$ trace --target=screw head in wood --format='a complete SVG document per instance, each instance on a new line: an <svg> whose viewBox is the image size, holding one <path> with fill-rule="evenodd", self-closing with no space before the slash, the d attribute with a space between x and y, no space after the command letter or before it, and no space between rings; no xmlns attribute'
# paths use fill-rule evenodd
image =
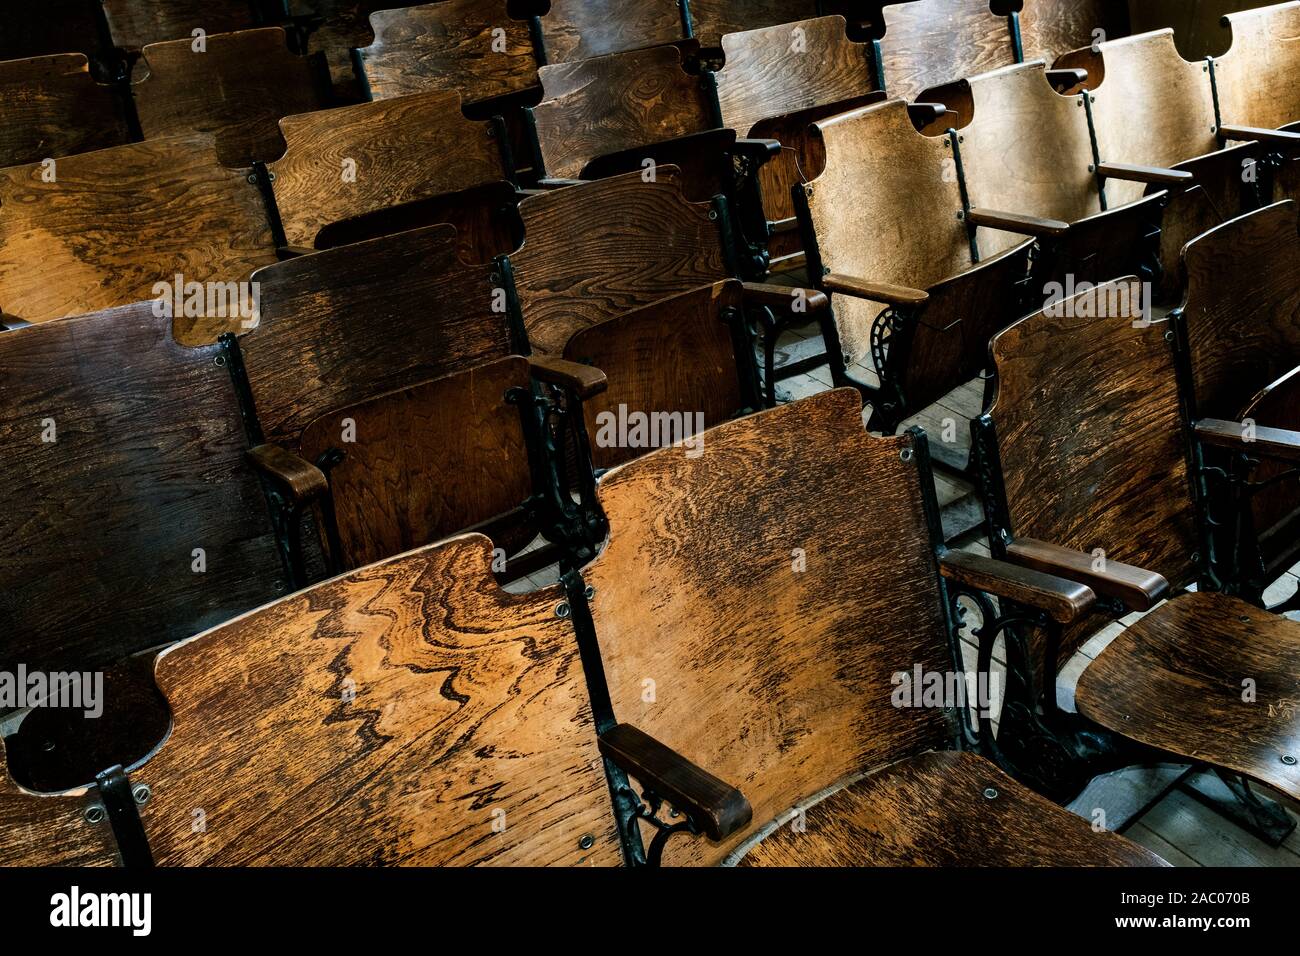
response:
<svg viewBox="0 0 1300 956"><path fill-rule="evenodd" d="M151 797L151 788L146 784L136 784L132 790L133 798L136 804L142 806L146 804Z"/></svg>
<svg viewBox="0 0 1300 956"><path fill-rule="evenodd" d="M590 850L594 845L594 837L590 834L583 834L579 840L579 847L584 850Z"/></svg>
<svg viewBox="0 0 1300 956"><path fill-rule="evenodd" d="M992 800L998 798L999 794L998 790L996 788L990 787L983 790L983 796L987 799Z"/></svg>
<svg viewBox="0 0 1300 956"><path fill-rule="evenodd" d="M561 602L556 607L555 612L557 617L563 619L569 617L571 612L570 605L566 602Z"/></svg>
<svg viewBox="0 0 1300 956"><path fill-rule="evenodd" d="M1293 766L1297 764L1297 759L1294 755L1288 754L1283 754L1281 758L1282 763L1289 766Z"/></svg>
<svg viewBox="0 0 1300 956"><path fill-rule="evenodd" d="M97 803L86 808L83 815L86 822L93 825L100 823L105 819L106 813L105 808Z"/></svg>

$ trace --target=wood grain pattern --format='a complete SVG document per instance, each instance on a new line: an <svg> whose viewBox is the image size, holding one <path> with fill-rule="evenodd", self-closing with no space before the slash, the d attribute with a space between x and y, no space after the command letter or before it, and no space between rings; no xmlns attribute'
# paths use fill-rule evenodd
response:
<svg viewBox="0 0 1300 956"><path fill-rule="evenodd" d="M84 790L52 796L32 794L19 787L5 771L6 757L4 742L0 738L0 867L34 866L113 866L117 861L117 852L108 824L92 825L85 822L82 815L89 801Z"/></svg>
<svg viewBox="0 0 1300 956"><path fill-rule="evenodd" d="M724 122L744 136L763 120L847 100L872 92L874 85L868 46L847 39L844 17L829 16L728 35L720 41L727 61L717 73L718 96Z"/></svg>
<svg viewBox="0 0 1300 956"><path fill-rule="evenodd" d="M4 61L75 52L82 53L92 58L104 53L100 36L96 0L48 0L40 4L13 3L0 5L0 61Z"/></svg>
<svg viewBox="0 0 1300 956"><path fill-rule="evenodd" d="M720 233L706 205L686 202L681 193L674 167L660 167L656 182L645 183L637 172L527 198L519 205L526 241L511 259L530 343L539 354L561 355L570 338L578 331L610 317L726 277Z"/></svg>
<svg viewBox="0 0 1300 956"><path fill-rule="evenodd" d="M0 169L0 309L29 323L85 313L156 297L155 285L183 274L185 282L244 282L255 269L276 259L262 198L243 172L223 168L208 137L177 137L127 145L64 158L56 162L57 181L45 183L41 164ZM239 320L197 320L177 330L182 343L213 342L219 332L239 325Z"/></svg>
<svg viewBox="0 0 1300 956"><path fill-rule="evenodd" d="M1219 88L1221 113L1225 124L1247 125L1263 128L1280 128L1300 121L1300 2L1290 2L1227 15L1231 44L1226 54L1216 60L1216 78Z"/></svg>
<svg viewBox="0 0 1300 956"><path fill-rule="evenodd" d="M490 123L468 121L461 112L459 93L431 92L288 117L279 122L288 148L282 158L268 165L275 177L274 190L288 244L312 246L320 229L331 223L368 212L508 178ZM354 176L346 178L347 160L352 160Z"/></svg>
<svg viewBox="0 0 1300 956"><path fill-rule="evenodd" d="M275 27L211 36L202 52L196 52L190 39L148 44L136 66L132 90L143 133L149 138L208 132L214 137L219 159L226 166L247 167L258 161L269 162L283 155L286 146L278 125L281 117L320 109L328 105L329 92L324 80L324 61L290 53L283 28Z"/></svg>
<svg viewBox="0 0 1300 956"><path fill-rule="evenodd" d="M743 310L743 290L740 281L729 280L684 293L606 320L577 332L564 347L564 358L604 370L610 384L602 394L583 402L594 466L599 469L609 468L642 454L647 449L606 444L598 440L602 414L618 417L621 405L627 412L684 414L694 436L698 414L707 429L732 417L744 406L731 330L724 320L724 310Z"/></svg>
<svg viewBox="0 0 1300 956"><path fill-rule="evenodd" d="M518 597L501 592L490 573L491 551L487 538L468 536L336 578L171 649L158 661L157 676L176 714L171 738L133 777L151 785L155 795L141 813L156 858L161 865L618 865L621 856L572 627L554 613L564 593L557 587ZM204 813L205 829L195 833L195 809ZM595 842L587 851L578 844L585 835Z"/></svg>
<svg viewBox="0 0 1300 956"><path fill-rule="evenodd" d="M493 282L489 267L470 267L458 262L456 234L450 226L435 226L326 251L267 267L256 274L262 293L260 326L240 337L241 349L266 440L295 448L306 425L329 410L508 354L509 340L505 316L492 310Z"/></svg>
<svg viewBox="0 0 1300 956"><path fill-rule="evenodd" d="M806 810L802 833L785 826L757 844L739 861L741 866L1163 866L1164 861L1139 845L1111 832L1094 833L1089 822L1051 803L996 768L992 763L972 753L936 750L889 765L828 797ZM986 794L990 788L997 794L991 800Z"/></svg>
<svg viewBox="0 0 1300 956"><path fill-rule="evenodd" d="M187 637L275 596L281 572L260 487L243 460L245 441L228 372L215 363L218 347L187 349L172 341L170 318L153 316L151 302L0 334L0 374L8 397L0 414L5 489L25 506L3 510L0 531L12 544L11 557L0 571L0 663L10 671L20 662L50 670L110 665L130 653ZM206 571L196 574L194 548L204 550ZM41 440L52 424L54 442Z"/></svg>
<svg viewBox="0 0 1300 956"><path fill-rule="evenodd" d="M443 0L437 3L377 12L370 17L376 41L359 52L370 94L377 100L432 90L458 91L467 105L537 86L537 64L527 23L509 18L506 0ZM493 50L493 29L505 30L504 50Z"/></svg>
<svg viewBox="0 0 1300 956"><path fill-rule="evenodd" d="M690 7L694 34L705 48L725 47L723 35L759 30L775 26L813 19L818 16L820 4L814 0L691 0Z"/></svg>
<svg viewBox="0 0 1300 956"><path fill-rule="evenodd" d="M679 448L658 451L606 474L598 492L611 524L610 544L583 575L596 590L591 609L617 719L640 728L742 791L753 807L753 825L720 844L675 839L664 853L667 865L718 862L756 830L801 800L842 779L948 740L956 727L941 709L901 709L891 705L891 674L917 667L947 672L954 666L944 630L933 552L927 537L916 465L899 459L912 438L870 439L862 428L859 396L852 390L837 390L717 427L707 433L703 455L691 459ZM797 503L784 489L800 487ZM801 551L807 570L796 570Z"/></svg>
<svg viewBox="0 0 1300 956"><path fill-rule="evenodd" d="M562 178L577 178L587 163L596 157L711 129L709 100L698 78L683 71L680 51L672 45L541 67L539 74L543 89L543 101L532 109L547 176Z"/></svg>
<svg viewBox="0 0 1300 956"><path fill-rule="evenodd" d="M955 176L943 174L952 157L942 138L918 135L901 100L892 100L814 123L815 133L823 143L826 159L824 172L805 187L823 266L834 273L923 290L973 265L965 225L956 218L963 206ZM879 304L838 294L831 297L844 353L856 361L868 355L871 325L884 307Z"/></svg>
<svg viewBox="0 0 1300 956"><path fill-rule="evenodd" d="M172 0L143 3L138 0L101 0L113 43L125 51L140 51L148 44L183 39L190 43L194 29L202 29L210 40L221 34L250 29L259 25L256 3L249 0Z"/></svg>
<svg viewBox="0 0 1300 956"><path fill-rule="evenodd" d="M1008 20L991 13L988 0L910 0L910 2L884 5L882 12L885 30L880 42L885 85L890 96L914 101L924 90L962 77L979 74L1014 62L1014 52Z"/></svg>
<svg viewBox="0 0 1300 956"><path fill-rule="evenodd" d="M1219 56L1230 50L1232 43L1232 33L1223 23L1224 16L1251 9L1278 5L1270 0L1198 0L1192 4L1181 0L1142 0L1142 3L1128 3L1131 22L1131 32L1135 34L1167 27L1173 28L1180 52L1186 59L1203 61L1207 56Z"/></svg>
<svg viewBox="0 0 1300 956"><path fill-rule="evenodd" d="M1025 59L1042 59L1050 65L1063 53L1092 45L1095 41L1122 37L1127 33L1128 17L1123 4L1104 0L1021 0L1020 24Z"/></svg>
<svg viewBox="0 0 1300 956"><path fill-rule="evenodd" d="M1172 353L1160 324L1135 329L1131 310L1104 306L1113 290L1121 290L1136 303L1141 287L1132 279L1103 287L1092 311L1083 306L1085 293L1060 305L1055 316L1038 312L997 335L991 347L997 373L996 393L989 411L996 425L1013 534L1089 553L1102 548L1108 559L1162 574L1175 588L1193 583L1197 570L1191 559L1198 548Z"/></svg>
<svg viewBox="0 0 1300 956"><path fill-rule="evenodd" d="M548 13L540 17L548 64L568 63L615 53L674 43L684 37L682 19L677 0L606 0L598 4L583 0L550 0Z"/></svg>
<svg viewBox="0 0 1300 956"><path fill-rule="evenodd" d="M366 97L362 96L351 60L351 49L371 46L375 38L369 19L372 12L399 8L410 4L392 0L289 0L288 6L292 16L317 18L318 24L308 37L308 51L322 54L326 59L339 105L363 101Z"/></svg>
<svg viewBox="0 0 1300 956"><path fill-rule="evenodd" d="M1128 737L1188 759L1228 768L1294 797L1300 796L1300 767L1282 762L1283 755L1295 756L1300 749L1300 715L1295 706L1300 690L1300 625L1234 598L1214 593L1189 593L1178 597L1125 629L1082 674L1075 694L1079 713ZM1257 694L1246 702L1243 687L1246 680L1252 681Z"/></svg>
<svg viewBox="0 0 1300 956"><path fill-rule="evenodd" d="M110 87L98 83L92 78L85 54L73 53L11 61L0 62L0 168L38 162L47 157L59 157L125 144L130 138L122 105Z"/></svg>
<svg viewBox="0 0 1300 956"><path fill-rule="evenodd" d="M337 557L344 568L355 568L486 523L519 508L533 492L519 406L504 400L508 389L529 389L528 360L515 355L354 404L336 407L307 425L299 447L304 458L312 462L331 449L344 452L344 460L329 472L343 553ZM510 553L536 535L529 533L522 540L494 541ZM343 438L348 421L355 432L355 440L347 443Z"/></svg>

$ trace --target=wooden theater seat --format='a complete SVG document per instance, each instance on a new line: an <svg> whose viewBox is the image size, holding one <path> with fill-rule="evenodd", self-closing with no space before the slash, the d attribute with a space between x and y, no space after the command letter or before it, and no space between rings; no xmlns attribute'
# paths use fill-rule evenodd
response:
<svg viewBox="0 0 1300 956"><path fill-rule="evenodd" d="M819 288L831 295L839 346L827 345L832 362L842 354L844 365L864 359L871 361L880 382L858 383L872 409L871 429L891 431L903 420L977 375L986 365L988 338L1017 317L1016 283L1026 275L1029 239L982 259L976 257L962 216L962 199L950 141L917 133L902 100L890 100L813 124L827 159L822 173L796 193L805 233L813 244L808 248L809 270ZM841 364L837 381L848 381Z"/></svg>
<svg viewBox="0 0 1300 956"><path fill-rule="evenodd" d="M459 93L436 91L283 118L280 125L287 147L282 157L266 166L286 245L312 248L324 226L366 214L507 180L513 175L504 162L499 132L491 123L470 121L462 113ZM442 209L434 205L423 214L427 217Z"/></svg>
<svg viewBox="0 0 1300 956"><path fill-rule="evenodd" d="M924 464L924 437L870 438L862 428L858 398L851 390L836 390L718 427L707 433L703 455L691 458L678 449L663 449L606 474L598 493L611 525L608 547L581 574L615 719L630 722L740 790L752 807L752 822L719 842L669 840L661 847L665 865L709 864L754 853L755 863L888 863L911 851L937 861L959 855L968 866L1018 862L1159 863L1153 855L1031 796L981 757L933 753L953 748L961 735L962 709L898 707L892 702L899 672L951 672L955 666L932 538L936 509ZM991 839L972 820L977 780L1007 801L989 812L1032 833ZM1023 598L1042 607L1065 594L1092 594L1044 575ZM809 802L807 832L762 836ZM990 580L1000 580L1006 564L972 556ZM923 780L936 792L929 800L907 791L906 780ZM933 816L931 826L906 819L920 804ZM853 842L829 846L831 825Z"/></svg>
<svg viewBox="0 0 1300 956"><path fill-rule="evenodd" d="M876 59L879 85L892 97L913 101L924 91L960 78L981 73L1016 62L1016 53L1008 18L993 15L989 0L909 0L905 2L885 5L882 10L884 34L876 43Z"/></svg>
<svg viewBox="0 0 1300 956"><path fill-rule="evenodd" d="M144 670L123 665L131 656L189 636L286 592L286 581L256 477L246 468L238 405L218 346L186 348L173 341L172 320L148 302L0 334L0 373L7 385L0 432L15 437L2 463L5 492L24 507L4 509L0 528L13 549L0 574L3 669L107 670L103 717L81 719L81 713L39 707L28 716L8 744L10 769L25 785L55 790L89 783L100 769L141 758L165 734L168 716Z"/></svg>
<svg viewBox="0 0 1300 956"><path fill-rule="evenodd" d="M373 12L370 19L375 42L356 51L356 67L368 97L378 100L433 90L459 92L465 104L474 104L498 97L525 92L536 87L538 64L527 21L510 19L506 0L445 0L435 3Z"/></svg>
<svg viewBox="0 0 1300 956"><path fill-rule="evenodd" d="M112 87L99 83L91 76L86 55L80 52L0 62L0 168L39 162L47 158L55 158L121 145L131 140L124 108Z"/></svg>
<svg viewBox="0 0 1300 956"><path fill-rule="evenodd" d="M679 0L607 0L601 3L592 3L587 0L550 0L548 12L540 17L541 35L545 52L545 62L551 64L569 63L615 53L680 42L686 35Z"/></svg>
<svg viewBox="0 0 1300 956"><path fill-rule="evenodd" d="M817 0L691 0L689 5L692 23L692 33L704 48L720 48L724 35L756 30L813 19L825 12L841 13L839 9L824 12L826 4ZM829 5L848 8L849 4L841 3Z"/></svg>
<svg viewBox="0 0 1300 956"><path fill-rule="evenodd" d="M1001 4L1012 10L1018 18L1022 42L1023 58L1027 60L1041 59L1050 65L1063 54L1099 43L1124 37L1130 33L1128 4L1111 0L994 0L992 6L996 12Z"/></svg>
<svg viewBox="0 0 1300 956"><path fill-rule="evenodd" d="M353 63L353 50L371 45L375 38L369 19L373 12L395 9L409 5L398 0L288 0L287 6L292 22L307 34L306 47L308 52L321 54L326 58L332 81L336 101L340 106L368 99L362 92Z"/></svg>
<svg viewBox="0 0 1300 956"><path fill-rule="evenodd" d="M256 268L277 260L263 199L244 171L228 169L219 164L210 136L185 136L147 141L58 159L53 181L46 181L47 167L39 163L0 170L0 303L7 325L14 320L36 323L158 297L158 283L172 285L179 274L186 282L219 283L245 282ZM176 333L188 345L213 341L221 331L241 327L242 320L208 314L183 320Z"/></svg>
<svg viewBox="0 0 1300 956"><path fill-rule="evenodd" d="M196 51L189 38L145 46L132 88L143 134L150 138L207 132L214 136L219 159L227 166L246 167L258 161L268 162L282 156L286 146L278 124L282 117L319 110L328 105L329 90L323 58L297 56L288 50L285 31L280 26L218 35L208 38L203 51Z"/></svg>
<svg viewBox="0 0 1300 956"><path fill-rule="evenodd" d="M1219 420L1241 434L1244 421L1254 422L1261 433L1266 429L1300 430L1300 261L1297 204L1289 200L1234 219L1194 239L1183 251L1186 298L1175 318L1175 328L1183 338L1190 392L1184 397L1190 421ZM1300 499L1293 484L1280 478L1293 464L1261 460L1251 475L1253 482L1275 482L1251 494L1249 532L1240 542L1227 535L1237 524L1227 526L1221 559L1238 567L1245 576L1246 594L1259 601L1267 585L1296 561Z"/></svg>
<svg viewBox="0 0 1300 956"><path fill-rule="evenodd" d="M273 21L269 15L274 3L263 4L262 0L171 0L145 3L138 0L100 0L113 43L119 50L137 54L148 45L184 39L193 43L195 30L202 30L209 40L219 34L248 30Z"/></svg>

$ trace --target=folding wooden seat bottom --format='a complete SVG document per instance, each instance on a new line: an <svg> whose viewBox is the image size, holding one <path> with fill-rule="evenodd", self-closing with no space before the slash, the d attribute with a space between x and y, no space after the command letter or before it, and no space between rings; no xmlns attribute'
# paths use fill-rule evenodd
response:
<svg viewBox="0 0 1300 956"><path fill-rule="evenodd" d="M954 751L933 751L889 765L804 810L799 828L787 825L764 839L740 858L740 866L1147 866L1164 863L1139 845L1107 834L1098 838L1088 821L1066 812L973 754Z"/></svg>
<svg viewBox="0 0 1300 956"><path fill-rule="evenodd" d="M1075 695L1080 714L1129 738L1192 761L1226 767L1300 800L1300 624L1225 595L1214 593L1188 593L1171 600L1123 631L1082 673Z"/></svg>

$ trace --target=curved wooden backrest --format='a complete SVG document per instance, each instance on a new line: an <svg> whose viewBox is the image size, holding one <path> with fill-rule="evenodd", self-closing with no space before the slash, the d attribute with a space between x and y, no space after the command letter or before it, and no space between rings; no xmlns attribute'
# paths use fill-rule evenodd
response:
<svg viewBox="0 0 1300 956"><path fill-rule="evenodd" d="M1019 15L1024 56L1028 59L1041 59L1050 65L1062 54L1126 35L1128 31L1128 14L1124 3L1117 3L1112 0L1019 0Z"/></svg>
<svg viewBox="0 0 1300 956"><path fill-rule="evenodd" d="M467 536L333 579L220 627L161 654L155 673L175 715L171 736L133 776L149 783L155 796L140 812L156 861L162 865L557 865L619 865L622 857L572 626L554 612L565 596L559 587L515 597L499 589L491 573L491 545L483 536ZM579 846L585 835L595 840L589 850Z"/></svg>
<svg viewBox="0 0 1300 956"><path fill-rule="evenodd" d="M1073 223L1101 211L1096 176L1088 169L1092 162L1091 143L1086 114L1080 98L1059 96L1047 80L1043 62L1039 61L1005 68L962 81L973 104L973 120L961 130L961 156L971 206L1027 214ZM982 256L989 256L1023 242L1023 236L983 227L977 233Z"/></svg>
<svg viewBox="0 0 1300 956"><path fill-rule="evenodd" d="M1167 168L1218 150L1212 89L1207 64L1184 61L1176 48L1172 29L1102 43L1098 49L1104 65L1104 80L1090 91L1100 160ZM1109 206L1119 206L1140 198L1148 188L1141 183L1110 179L1105 184Z"/></svg>
<svg viewBox="0 0 1300 956"><path fill-rule="evenodd" d="M210 42L216 35L250 29L262 22L257 12L257 3L249 0L167 0L163 2L141 2L137 0L100 0L114 45L123 50L138 51L150 44L182 39L192 43L194 31L202 29Z"/></svg>
<svg viewBox="0 0 1300 956"><path fill-rule="evenodd" d="M326 58L333 83L341 103L356 102L367 97L361 96L351 57L352 49L370 46L375 38L369 19L371 14L377 11L410 6L410 1L394 0L289 0L288 7L291 16L298 18L311 17L314 26L307 38L307 47L310 52L318 52Z"/></svg>
<svg viewBox="0 0 1300 956"><path fill-rule="evenodd" d="M727 277L720 231L707 205L688 202L681 193L675 167L659 167L656 182L644 182L639 171L527 198L518 206L525 233L524 243L510 259L532 350L541 354L560 355L573 333L621 313Z"/></svg>
<svg viewBox="0 0 1300 956"><path fill-rule="evenodd" d="M762 120L851 99L872 91L874 83L868 46L848 40L844 17L829 16L725 35L721 40L726 63L716 76L723 122L744 137Z"/></svg>
<svg viewBox="0 0 1300 956"><path fill-rule="evenodd" d="M4 742L0 737L0 867L64 866L68 867L113 866L118 862L117 849L108 823L90 824L82 817L86 808L93 801L84 789L54 795L34 794L16 785L7 772Z"/></svg>
<svg viewBox="0 0 1300 956"><path fill-rule="evenodd" d="M1238 420L1259 391L1300 364L1300 234L1297 222L1297 202L1285 201L1232 220L1203 234L1183 248L1183 261L1187 292L1184 307L1196 416Z"/></svg>
<svg viewBox="0 0 1300 956"><path fill-rule="evenodd" d="M815 0L691 0L690 9L694 34L705 48L715 48L723 44L724 35L756 30L816 18L821 12L821 4Z"/></svg>
<svg viewBox="0 0 1300 956"><path fill-rule="evenodd" d="M1197 571L1192 559L1198 548L1172 350L1164 340L1165 324L1134 327L1135 303L1140 302L1141 285L1131 278L1086 291L1021 321L995 336L991 348L997 374L995 398L989 411L996 425L1012 533L1017 537L1037 539L1089 553L1102 548L1107 559L1145 568L1165 576L1176 589L1193 582Z"/></svg>
<svg viewBox="0 0 1300 956"><path fill-rule="evenodd" d="M548 12L541 17L542 31L548 64L561 64L621 52L674 43L685 36L678 0L603 0L599 4L586 0L550 0Z"/></svg>
<svg viewBox="0 0 1300 956"><path fill-rule="evenodd" d="M1225 16L1235 12L1276 5L1276 0L1199 0L1189 3L1184 0L1144 0L1128 4L1133 34L1169 27L1174 29L1176 42L1183 56L1189 60L1203 61L1207 56L1220 56L1231 48L1232 40L1230 32L1223 20Z"/></svg>
<svg viewBox="0 0 1300 956"><path fill-rule="evenodd" d="M1226 53L1216 60L1216 80L1218 84L1221 114L1225 123L1263 128L1280 128L1300 121L1300 2L1293 2L1230 14L1226 18L1231 37L1231 45Z"/></svg>
<svg viewBox="0 0 1300 956"><path fill-rule="evenodd" d="M257 161L269 162L281 156L286 148L278 123L282 117L321 109L329 103L323 61L290 53L283 28L275 27L209 36L202 51L196 51L189 38L145 46L132 89L143 133L150 138L191 133L212 133L220 160L227 166L250 166Z"/></svg>
<svg viewBox="0 0 1300 956"><path fill-rule="evenodd" d="M601 369L608 376L608 389L583 403L594 467L604 470L643 454L649 445L631 442L617 430L618 421L630 422L629 413L670 429L666 443L689 438L734 416L745 404L740 387L735 350L726 311L743 315L743 287L737 279L716 282L603 321L575 333L564 349L564 358ZM655 440L647 431L645 441Z"/></svg>
<svg viewBox="0 0 1300 956"><path fill-rule="evenodd" d="M47 157L59 157L121 145L131 140L122 106L111 87L97 83L91 76L86 55L72 53L0 62L0 168L37 162Z"/></svg>
<svg viewBox="0 0 1300 956"><path fill-rule="evenodd" d="M239 339L261 426L267 440L296 448L306 425L326 411L508 354L510 345L505 315L492 311L494 284L489 266L467 266L458 260L455 230L445 225L409 231L294 259L259 270L262 321Z"/></svg>
<svg viewBox="0 0 1300 956"><path fill-rule="evenodd" d="M0 529L11 550L0 572L0 668L11 671L18 662L50 670L108 665L131 653L187 637L276 596L282 573L260 485L244 461L246 443L228 371L215 363L219 347L183 348L172 339L170 317L155 315L152 301L0 334L0 379L6 383L0 430L6 453L0 461L0 480L13 506L0 511Z"/></svg>
<svg viewBox="0 0 1300 956"><path fill-rule="evenodd" d="M532 109L547 176L576 179L588 162L600 156L707 130L713 127L708 97L698 78L683 71L680 51L674 46L664 46L543 67L539 70L544 100Z"/></svg>
<svg viewBox="0 0 1300 956"><path fill-rule="evenodd" d="M147 141L58 159L51 182L48 167L36 164L0 170L0 310L33 323L155 298L157 283L172 283L178 273L188 282L239 282L276 257L262 196L244 172L222 167L209 136L186 136ZM200 320L178 331L184 344L210 342L232 323Z"/></svg>
<svg viewBox="0 0 1300 956"><path fill-rule="evenodd" d="M510 356L353 404L334 407L305 428L300 447L301 456L312 462L331 449L343 452L343 460L329 472L342 552L337 558L343 568L359 567L518 512L533 491L520 407L505 400L512 388L528 393L531 375L527 358ZM511 553L536 535L530 528L525 541L504 540L489 532L495 544Z"/></svg>
<svg viewBox="0 0 1300 956"><path fill-rule="evenodd" d="M911 100L930 87L1013 63L1015 59L1009 20L992 14L988 0L911 0L883 6L884 36L880 39L881 59L886 89L890 96Z"/></svg>
<svg viewBox="0 0 1300 956"><path fill-rule="evenodd" d="M317 233L326 225L367 212L509 178L491 123L471 121L462 115L459 93L436 91L283 118L279 123L288 147L283 157L267 165L275 176L274 192L288 244L313 247Z"/></svg>
<svg viewBox="0 0 1300 956"><path fill-rule="evenodd" d="M458 91L467 105L537 86L537 62L527 22L510 19L505 0L443 0L419 6L377 11L369 18L376 41L358 53L370 95L377 100L432 90ZM504 30L504 43L500 43L496 30Z"/></svg>
<svg viewBox="0 0 1300 956"><path fill-rule="evenodd" d="M823 267L845 276L923 289L971 267L972 261L965 225L956 217L962 208L960 189L952 170L952 154L942 137L927 137L915 131L902 100L890 100L813 124L826 152L824 172L804 188ZM832 303L844 351L856 359L869 353L870 328L883 306L860 299L833 294Z"/></svg>
<svg viewBox="0 0 1300 956"><path fill-rule="evenodd" d="M98 0L46 0L40 4L17 3L0 4L0 61L23 59L66 53L79 52L92 58L104 52L99 23Z"/></svg>
<svg viewBox="0 0 1300 956"><path fill-rule="evenodd" d="M718 845L698 840L669 843L664 861L671 864L714 862L801 799L849 777L910 754L943 745L957 731L952 716L937 708L910 710L892 705L893 674L921 669L948 673L953 667L911 436L877 439L865 434L857 391L837 390L720 426L705 435L703 455L690 457L680 448L663 449L606 474L598 493L611 525L608 547L583 573L595 592L591 607L616 719L634 725L741 789L753 807L753 825Z"/></svg>

